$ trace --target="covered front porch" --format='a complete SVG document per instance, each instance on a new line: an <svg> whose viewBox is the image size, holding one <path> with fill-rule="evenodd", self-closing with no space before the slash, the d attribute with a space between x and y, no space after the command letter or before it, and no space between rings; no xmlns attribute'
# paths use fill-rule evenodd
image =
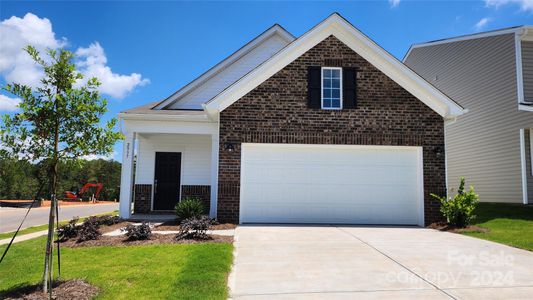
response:
<svg viewBox="0 0 533 300"><path fill-rule="evenodd" d="M218 145L218 123L210 122L207 117L201 118L195 113L196 121L183 120L182 116L161 120L161 116L157 116L157 120L147 120L145 115L142 120L121 116L124 121L122 128L125 138L123 146L123 159L121 181L120 208L120 217L127 219L145 219L168 218L173 216L176 204L182 199L188 197L197 197L203 202L206 212L211 218L216 218L217 201Z"/></svg>

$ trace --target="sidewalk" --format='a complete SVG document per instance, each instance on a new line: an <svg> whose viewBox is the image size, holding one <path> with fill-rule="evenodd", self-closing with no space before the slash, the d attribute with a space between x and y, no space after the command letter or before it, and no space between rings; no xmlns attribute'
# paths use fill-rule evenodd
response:
<svg viewBox="0 0 533 300"><path fill-rule="evenodd" d="M44 230L40 231L27 234L21 235L17 235L17 236L13 242L14 243L25 241L31 239L38 237L43 236L47 234L48 230ZM6 238L8 239L4 239L0 240L0 246L2 245L9 244L11 238Z"/></svg>

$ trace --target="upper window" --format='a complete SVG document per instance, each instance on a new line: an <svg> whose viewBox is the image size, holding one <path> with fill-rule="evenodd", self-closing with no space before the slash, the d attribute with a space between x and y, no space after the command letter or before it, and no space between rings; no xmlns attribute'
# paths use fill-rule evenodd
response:
<svg viewBox="0 0 533 300"><path fill-rule="evenodd" d="M342 109L342 72L342 68L326 67L322 67L322 109Z"/></svg>

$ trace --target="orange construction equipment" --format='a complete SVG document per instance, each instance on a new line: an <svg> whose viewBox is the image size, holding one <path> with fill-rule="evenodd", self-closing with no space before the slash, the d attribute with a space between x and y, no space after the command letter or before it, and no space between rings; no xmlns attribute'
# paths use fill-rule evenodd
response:
<svg viewBox="0 0 533 300"><path fill-rule="evenodd" d="M90 188L94 187L96 190L94 195L96 200L97 198L98 200L100 192L103 188L103 184L101 183L87 183L80 189L78 193L75 193L71 191L65 191L64 194L65 198L78 200L76 199L81 199L82 195L83 194Z"/></svg>

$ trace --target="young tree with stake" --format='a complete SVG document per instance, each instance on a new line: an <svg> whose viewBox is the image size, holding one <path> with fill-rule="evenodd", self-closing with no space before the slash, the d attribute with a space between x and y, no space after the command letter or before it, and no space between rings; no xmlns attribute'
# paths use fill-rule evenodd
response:
<svg viewBox="0 0 533 300"><path fill-rule="evenodd" d="M54 236L54 225L57 209L57 196L58 164L63 161L72 161L89 154L106 155L112 152L114 143L121 138L121 134L113 130L118 120L114 118L102 124L101 119L107 109L107 101L101 97L98 91L99 81L95 78L88 79L86 83L82 83L83 77L81 73L77 71L74 62L74 54L64 49L47 51L48 57L45 61L34 47L29 46L24 49L43 70L43 76L38 87L32 87L16 83L7 84L4 89L21 99L19 106L19 112L13 115L3 115L0 125L0 142L4 145L0 149L0 156L7 157L14 157L35 162L44 161L49 173L50 195L51 202L43 279L43 291L51 293L53 240Z"/></svg>

